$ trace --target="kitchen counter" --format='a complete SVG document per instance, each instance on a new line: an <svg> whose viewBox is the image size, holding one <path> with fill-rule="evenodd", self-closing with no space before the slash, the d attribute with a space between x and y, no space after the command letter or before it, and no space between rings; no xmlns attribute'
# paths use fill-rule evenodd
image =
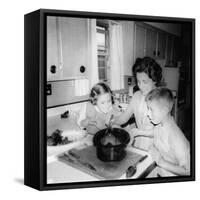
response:
<svg viewBox="0 0 200 200"><path fill-rule="evenodd" d="M58 154L54 154L56 155L51 155L47 157L47 182L48 184L55 183L80 182L93 181L97 181L101 180L100 178L92 174L86 172L82 170L76 168L65 163L60 161L58 158ZM141 150L137 148L129 147L127 147L127 150L130 151L137 153L141 155L148 155L147 158L138 164L137 165L137 170L135 174L131 177L131 179L135 179L139 178L144 175L145 175L145 177L155 168L154 163L151 157L148 153L148 152ZM80 141L74 143L69 145L62 149L63 153L71 149L72 148L76 148L80 149L88 146L92 144L90 139L92 139L88 137L86 137ZM124 174L118 179L126 179L126 175ZM145 172L149 171L150 169L150 172L146 173ZM148 168L150 167L151 169Z"/></svg>
<svg viewBox="0 0 200 200"><path fill-rule="evenodd" d="M58 157L65 152L69 151L71 149L76 148L80 149L92 145L91 136L87 135L86 137L80 138L71 143L61 146L47 146L47 184L60 183L64 183L93 181L97 181L102 180L97 176L81 169L79 169L67 163L62 162ZM80 105L77 104L63 107L58 110L57 108L48 110L47 135L53 134L51 133L57 129L62 130L68 133L73 132L73 136L76 132L74 131L79 131L81 127L78 127L76 122L77 120L77 112L78 114L85 103L81 103ZM149 172L148 166L152 167L153 161L151 157L147 152L140 149L135 148L131 147L128 147L127 150L137 153L141 155L148 155L148 157L144 160L141 163L137 164L137 170L135 174L130 179L135 179L146 176L148 175L143 172ZM60 114L67 110L69 110L69 118L63 119L60 118ZM125 173L118 179L126 179ZM120 105L125 109L127 104Z"/></svg>

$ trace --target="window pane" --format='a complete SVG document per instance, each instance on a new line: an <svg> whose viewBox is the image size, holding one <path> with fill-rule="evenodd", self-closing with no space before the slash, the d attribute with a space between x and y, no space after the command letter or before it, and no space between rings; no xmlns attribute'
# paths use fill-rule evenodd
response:
<svg viewBox="0 0 200 200"><path fill-rule="evenodd" d="M106 65L106 57L101 55L98 55L98 67L104 67L105 69Z"/></svg>
<svg viewBox="0 0 200 200"><path fill-rule="evenodd" d="M97 35L96 33L97 38L97 42L98 50L105 50L106 43L105 40L106 40L105 35L105 28L101 27L98 27L97 30Z"/></svg>
<svg viewBox="0 0 200 200"><path fill-rule="evenodd" d="M104 81L107 80L107 62L107 58L109 57L108 40L108 29L107 31L108 26L104 24L100 23L102 24L97 25L96 34L97 43L98 55L98 65L99 79L100 81Z"/></svg>
<svg viewBox="0 0 200 200"><path fill-rule="evenodd" d="M100 81L102 79L106 79L106 57L101 55L99 55L98 58L98 62L99 76Z"/></svg>
<svg viewBox="0 0 200 200"><path fill-rule="evenodd" d="M106 79L105 74L105 68L99 68L99 79L102 80Z"/></svg>

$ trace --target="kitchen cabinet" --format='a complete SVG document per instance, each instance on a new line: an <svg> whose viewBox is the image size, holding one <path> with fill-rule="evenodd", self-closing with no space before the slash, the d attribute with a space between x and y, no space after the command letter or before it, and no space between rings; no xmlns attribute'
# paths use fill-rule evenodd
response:
<svg viewBox="0 0 200 200"><path fill-rule="evenodd" d="M155 29L147 28L146 41L146 56L148 56L157 59L163 59L165 58L166 42L166 34Z"/></svg>
<svg viewBox="0 0 200 200"><path fill-rule="evenodd" d="M64 78L69 77L86 76L88 69L87 70L88 64L88 42L87 23L87 19L81 18L60 18L60 29L62 40L62 48L63 70L63 76ZM83 73L80 72L80 67L83 66L86 68L86 71Z"/></svg>
<svg viewBox="0 0 200 200"><path fill-rule="evenodd" d="M181 44L180 37L176 37L175 35L174 39L174 43L172 53L173 51L172 59L173 63L177 66L177 61L179 61L181 56L180 57L181 48Z"/></svg>
<svg viewBox="0 0 200 200"><path fill-rule="evenodd" d="M157 58L160 59L164 59L166 56L166 46L167 38L167 34L166 34L162 32L158 32L157 35L158 39L157 37L158 42L157 47Z"/></svg>
<svg viewBox="0 0 200 200"><path fill-rule="evenodd" d="M73 77L78 77L82 76L87 77L88 70L88 36L87 19L82 18L48 17L47 24L47 74L48 80L62 80L67 79ZM84 73L80 71L81 66L86 68Z"/></svg>
<svg viewBox="0 0 200 200"><path fill-rule="evenodd" d="M61 64L60 61L60 55L58 41L59 37L58 36L58 17L50 17L50 15L47 19L47 74L48 80L54 80L59 79L59 78L61 74L59 69L60 69L59 65Z"/></svg>
<svg viewBox="0 0 200 200"><path fill-rule="evenodd" d="M147 27L146 42L146 56L148 56L154 58L156 57L157 53L157 32L155 30L149 29Z"/></svg>
<svg viewBox="0 0 200 200"><path fill-rule="evenodd" d="M172 53L173 48L173 44L174 38L172 35L168 35L167 37L167 41L166 56L166 64L169 65L171 64L172 60L173 51Z"/></svg>
<svg viewBox="0 0 200 200"><path fill-rule="evenodd" d="M135 50L134 48L135 54L135 59L139 57L141 58L145 56L145 48L146 42L145 44L146 31L145 27L144 27L141 25L136 23L135 26L135 38L134 42Z"/></svg>
<svg viewBox="0 0 200 200"><path fill-rule="evenodd" d="M142 57L147 56L151 57L157 60L166 59L167 44L168 34L169 36L172 35L168 33L160 30L160 29L155 28L147 24L143 23L136 22L135 25L135 30L134 41L135 49L134 47L135 53L135 59L138 57ZM168 50L171 56L171 44L170 42L168 47L170 50Z"/></svg>
<svg viewBox="0 0 200 200"><path fill-rule="evenodd" d="M174 35L172 35L168 34L167 36L167 40L166 57L166 64L167 66L171 66L173 67L177 65L177 61L179 61L180 57L180 47L181 49L180 42L180 38Z"/></svg>

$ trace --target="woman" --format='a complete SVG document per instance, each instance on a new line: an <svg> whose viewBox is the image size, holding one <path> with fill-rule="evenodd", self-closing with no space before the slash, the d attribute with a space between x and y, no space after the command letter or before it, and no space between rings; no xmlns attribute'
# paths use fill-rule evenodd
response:
<svg viewBox="0 0 200 200"><path fill-rule="evenodd" d="M159 64L152 58L148 57L143 57L145 58L138 58L132 68L134 78L135 78L139 90L134 93L129 105L125 111L119 116L114 118L113 123L114 124L121 125L127 122L133 114L134 114L136 122L136 128L132 129L130 133L132 138L140 132L140 134L145 131L145 135L151 135L153 126L154 126L150 121L147 115L148 111L147 106L145 99L146 95L153 89L160 85L162 78L162 70ZM145 136L140 136L136 138L135 137L134 146L135 146L142 149L148 150L149 146L153 143L153 139Z"/></svg>

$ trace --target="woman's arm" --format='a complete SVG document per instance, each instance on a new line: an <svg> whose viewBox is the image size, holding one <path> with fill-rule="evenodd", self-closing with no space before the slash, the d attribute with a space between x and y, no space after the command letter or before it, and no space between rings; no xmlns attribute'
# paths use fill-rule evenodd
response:
<svg viewBox="0 0 200 200"><path fill-rule="evenodd" d="M132 115L133 113L134 115L134 100L132 99L126 110L119 115L114 117L113 122L114 125L120 125L124 124L129 120Z"/></svg>

